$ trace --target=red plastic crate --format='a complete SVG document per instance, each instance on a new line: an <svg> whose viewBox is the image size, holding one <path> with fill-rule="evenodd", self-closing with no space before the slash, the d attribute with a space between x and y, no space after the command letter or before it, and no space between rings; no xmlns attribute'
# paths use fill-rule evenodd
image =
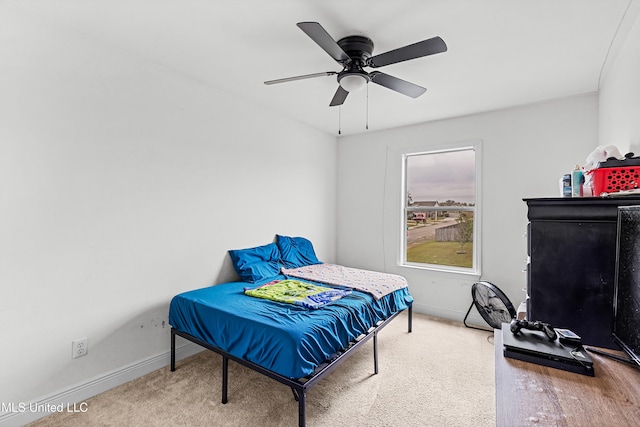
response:
<svg viewBox="0 0 640 427"><path fill-rule="evenodd" d="M637 189L640 185L640 166L631 166L633 167L603 168L594 169L588 172L593 174L592 179L592 186L593 196L597 197L604 193L615 193L620 191Z"/></svg>

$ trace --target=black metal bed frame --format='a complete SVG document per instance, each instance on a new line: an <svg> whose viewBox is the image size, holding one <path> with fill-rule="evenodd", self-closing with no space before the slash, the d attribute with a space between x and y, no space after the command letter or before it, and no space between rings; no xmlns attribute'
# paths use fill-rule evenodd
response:
<svg viewBox="0 0 640 427"><path fill-rule="evenodd" d="M384 320L379 322L373 327L348 344L346 348L335 354L329 359L318 366L314 372L308 376L300 379L292 379L281 375L249 361L238 358L187 333L171 328L171 372L175 371L175 336L178 335L222 356L222 403L226 404L228 400L227 396L228 380L228 363L230 359L253 370L290 387L298 404L299 411L298 418L300 427L305 427L306 419L306 395L307 391L335 369L357 349L373 337L374 363L374 373L378 375L378 360L377 333L401 313L405 310L401 310ZM408 332L412 333L412 307L411 304L408 308Z"/></svg>

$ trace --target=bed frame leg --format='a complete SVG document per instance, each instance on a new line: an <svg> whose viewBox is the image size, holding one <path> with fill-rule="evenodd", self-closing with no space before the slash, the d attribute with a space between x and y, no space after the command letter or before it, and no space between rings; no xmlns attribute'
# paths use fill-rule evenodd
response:
<svg viewBox="0 0 640 427"><path fill-rule="evenodd" d="M222 404L226 404L228 401L227 391L228 387L228 357L224 356L223 355L222 364Z"/></svg>
<svg viewBox="0 0 640 427"><path fill-rule="evenodd" d="M377 337L377 332L374 332L373 338L374 362L374 374L378 374L379 371L378 366L378 344L377 340L378 336Z"/></svg>
<svg viewBox="0 0 640 427"><path fill-rule="evenodd" d="M408 308L408 332L411 333L412 331L412 306L411 304Z"/></svg>
<svg viewBox="0 0 640 427"><path fill-rule="evenodd" d="M175 371L175 342L176 340L175 335L175 331L172 327L171 332L171 360L170 369L172 372Z"/></svg>
<svg viewBox="0 0 640 427"><path fill-rule="evenodd" d="M305 427L306 423L306 391L304 390L299 390L297 394L298 394L299 414L299 427Z"/></svg>

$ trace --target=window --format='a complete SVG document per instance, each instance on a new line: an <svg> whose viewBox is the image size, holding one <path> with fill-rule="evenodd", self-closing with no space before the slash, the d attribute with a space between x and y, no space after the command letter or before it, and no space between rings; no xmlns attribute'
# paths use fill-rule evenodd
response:
<svg viewBox="0 0 640 427"><path fill-rule="evenodd" d="M404 265L480 275L479 258L479 219L478 198L480 159L480 141L474 143L435 151L405 154L404 159L405 196L404 201L402 254L400 262Z"/></svg>

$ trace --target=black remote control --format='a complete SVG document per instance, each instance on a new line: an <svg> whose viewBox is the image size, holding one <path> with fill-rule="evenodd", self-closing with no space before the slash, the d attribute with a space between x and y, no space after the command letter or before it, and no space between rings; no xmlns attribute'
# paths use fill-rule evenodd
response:
<svg viewBox="0 0 640 427"><path fill-rule="evenodd" d="M559 337L560 343L569 345L578 346L582 345L581 337L576 334L572 331L568 329L560 329L556 328L555 330Z"/></svg>
<svg viewBox="0 0 640 427"><path fill-rule="evenodd" d="M537 330L544 332L547 337L553 341L557 339L557 335L554 329L550 324L539 321L532 321L513 319L510 325L510 329L513 334L517 335L521 329Z"/></svg>

